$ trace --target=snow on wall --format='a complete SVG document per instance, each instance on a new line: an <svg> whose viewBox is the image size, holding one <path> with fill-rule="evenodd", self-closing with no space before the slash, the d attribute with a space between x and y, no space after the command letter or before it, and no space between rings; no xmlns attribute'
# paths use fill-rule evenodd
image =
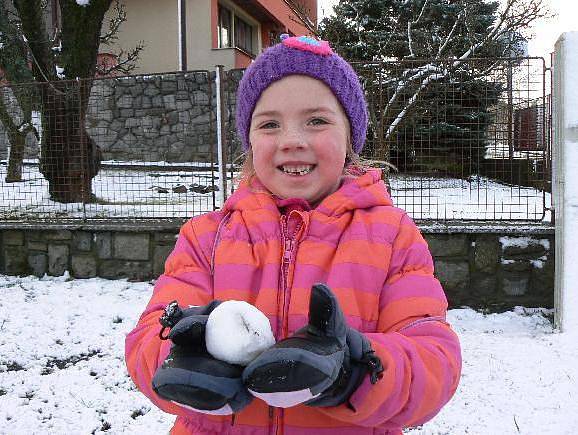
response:
<svg viewBox="0 0 578 435"><path fill-rule="evenodd" d="M543 246L546 250L550 250L550 243L548 239L536 239L529 237L500 237L499 240L503 249L513 246L523 248L527 248L532 242L537 243Z"/></svg>

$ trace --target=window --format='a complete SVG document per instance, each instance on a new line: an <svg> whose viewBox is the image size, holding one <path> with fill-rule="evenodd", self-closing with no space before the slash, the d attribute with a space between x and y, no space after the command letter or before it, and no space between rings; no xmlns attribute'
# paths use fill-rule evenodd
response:
<svg viewBox="0 0 578 435"><path fill-rule="evenodd" d="M232 46L231 41L232 31L231 20L231 11L219 5L218 8L218 48L227 48Z"/></svg>
<svg viewBox="0 0 578 435"><path fill-rule="evenodd" d="M240 18L236 16L235 19L235 46L249 53L253 53L253 30L251 26Z"/></svg>
<svg viewBox="0 0 578 435"><path fill-rule="evenodd" d="M219 4L218 7L218 48L225 48L236 47L248 53L253 54L255 50L254 43L254 26L253 26L235 14L229 9Z"/></svg>

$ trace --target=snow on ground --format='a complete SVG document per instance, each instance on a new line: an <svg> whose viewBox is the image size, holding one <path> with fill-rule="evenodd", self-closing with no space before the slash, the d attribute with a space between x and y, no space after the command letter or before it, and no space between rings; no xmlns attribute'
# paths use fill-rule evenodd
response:
<svg viewBox="0 0 578 435"><path fill-rule="evenodd" d="M93 204L63 204L51 201L48 192L48 183L38 171L38 166L29 160L23 169L23 183L4 183L6 166L0 162L0 216L13 220L34 216L81 218L135 217L160 218L185 218L221 207L220 194L212 192L212 178L218 174L207 170L198 170L208 164L194 163L197 170L191 170L186 167L194 164L173 164L162 162L103 162L103 167L93 181L93 191L98 200ZM414 219L465 219L550 221L549 211L544 216L544 210L551 206L550 193L527 187L507 185L484 177L473 177L469 179L441 178L392 174L389 179L394 204L406 210ZM233 184L228 180L229 187Z"/></svg>
<svg viewBox="0 0 578 435"><path fill-rule="evenodd" d="M0 435L118 433L151 434L167 433L174 417L162 413L136 390L127 374L124 363L124 335L131 330L149 298L152 288L151 283L131 283L124 280L111 281L102 279L72 280L68 277L22 278L0 275ZM505 313L484 315L469 309L457 309L449 311L449 319L461 338L464 361L462 378L457 394L435 419L422 427L406 431L410 435L475 434L483 435L532 434L559 435L574 434L578 425L578 364L578 336L557 333L544 315L544 310L520 309Z"/></svg>

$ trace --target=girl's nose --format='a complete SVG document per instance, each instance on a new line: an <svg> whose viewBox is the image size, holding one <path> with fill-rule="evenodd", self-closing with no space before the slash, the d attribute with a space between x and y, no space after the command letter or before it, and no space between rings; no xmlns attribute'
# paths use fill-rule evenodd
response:
<svg viewBox="0 0 578 435"><path fill-rule="evenodd" d="M280 148L286 150L294 148L305 148L307 143L301 130L296 128L291 128L284 131L280 138Z"/></svg>

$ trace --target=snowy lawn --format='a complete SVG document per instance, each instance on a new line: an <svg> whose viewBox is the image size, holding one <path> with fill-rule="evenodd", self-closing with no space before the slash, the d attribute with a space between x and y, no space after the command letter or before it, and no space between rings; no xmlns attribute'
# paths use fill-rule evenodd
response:
<svg viewBox="0 0 578 435"><path fill-rule="evenodd" d="M6 165L0 161L0 217L12 220L21 220L31 216L37 217L88 218L142 217L153 218L185 218L220 207L223 200L218 191L213 195L212 177L218 175L209 171L187 170L187 165L201 167L208 166L202 163L179 164L175 165L161 162L123 162L107 161L93 181L93 191L97 198L97 203L83 205L79 203L63 204L51 201L48 192L48 183L40 173L34 161L26 161L30 164L24 166L23 183L4 183ZM551 206L551 194L532 188L505 184L483 177L473 176L466 180L453 178L438 178L392 174L389 179L394 204L404 209L415 219L454 219L551 221L550 213L543 210ZM229 179L228 188L232 185Z"/></svg>
<svg viewBox="0 0 578 435"><path fill-rule="evenodd" d="M64 277L57 278L11 277L0 275L0 434L87 434L100 432L146 434L168 433L173 417L160 412L135 389L124 367L124 335L131 330L149 298L152 288L149 283L131 283L124 280L110 281L102 279L74 280ZM449 319L461 338L464 358L462 381L456 396L435 419L423 427L406 431L411 435L472 434L549 434L554 435L575 434L578 429L578 363L578 336L555 332L541 310L517 310L500 314L483 315L469 309L450 310Z"/></svg>

